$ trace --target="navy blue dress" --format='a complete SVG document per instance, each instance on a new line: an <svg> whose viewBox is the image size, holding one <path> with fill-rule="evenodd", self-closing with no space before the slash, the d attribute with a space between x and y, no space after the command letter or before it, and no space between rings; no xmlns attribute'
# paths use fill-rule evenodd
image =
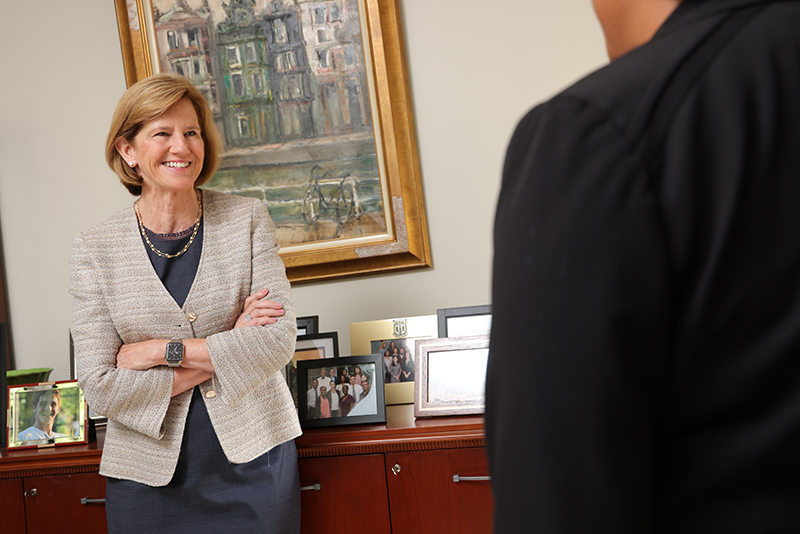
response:
<svg viewBox="0 0 800 534"><path fill-rule="evenodd" d="M199 389L195 387L186 422L179 460L172 480L165 487L153 487L127 480L107 478L106 508L109 533L180 533L227 532L297 534L300 529L300 496L296 449L293 440L280 445L246 464L233 464L228 461L216 436ZM178 304L182 306L188 294L198 268L202 246L203 228L202 221L196 238L185 254L175 258L164 258L157 255L145 244L154 267L165 286ZM173 254L184 248L191 234L191 229L177 234L154 234L148 231L149 240L162 252Z"/></svg>

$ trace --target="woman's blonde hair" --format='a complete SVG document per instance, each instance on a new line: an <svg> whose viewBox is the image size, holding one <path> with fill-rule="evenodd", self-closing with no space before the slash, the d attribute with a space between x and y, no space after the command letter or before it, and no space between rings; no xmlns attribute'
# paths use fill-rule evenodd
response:
<svg viewBox="0 0 800 534"><path fill-rule="evenodd" d="M106 145L106 159L109 166L118 176L123 185L135 196L141 195L142 179L135 170L128 165L115 146L119 138L124 138L131 144L143 125L161 115L181 99L186 98L192 102L197 114L204 143L204 160L203 167L195 183L195 187L205 184L211 177L219 164L222 147L222 141L213 121L213 115L207 102L198 89L186 78L173 74L155 74L136 83L127 90L118 103L112 119Z"/></svg>

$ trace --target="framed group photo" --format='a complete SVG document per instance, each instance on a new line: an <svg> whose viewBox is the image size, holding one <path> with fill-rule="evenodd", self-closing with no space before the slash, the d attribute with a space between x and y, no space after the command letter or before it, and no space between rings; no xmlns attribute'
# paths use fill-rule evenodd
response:
<svg viewBox="0 0 800 534"><path fill-rule="evenodd" d="M386 405L409 404L414 403L415 341L419 339L437 338L437 323L435 315L351 323L351 354L380 354L383 363L386 401Z"/></svg>
<svg viewBox="0 0 800 534"><path fill-rule="evenodd" d="M8 448L44 447L88 442L88 418L86 405L83 393L76 381L61 381L8 387Z"/></svg>
<svg viewBox="0 0 800 534"><path fill-rule="evenodd" d="M301 427L308 428L371 423L382 423L386 421L382 362L380 355L366 355L344 357L333 360L306 360L298 362L299 411Z"/></svg>

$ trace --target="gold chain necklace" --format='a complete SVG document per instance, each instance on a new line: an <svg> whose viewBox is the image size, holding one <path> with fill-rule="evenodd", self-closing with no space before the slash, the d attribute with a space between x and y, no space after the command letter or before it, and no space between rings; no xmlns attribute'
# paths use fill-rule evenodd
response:
<svg viewBox="0 0 800 534"><path fill-rule="evenodd" d="M189 240L182 250L175 254L169 254L162 252L155 247L147 236L139 210L139 200L134 205L135 210L141 232L146 242L154 253L161 257L168 258L175 258L180 256L185 253L192 244L198 232L200 222L202 215L202 194L197 190L198 204L198 215L194 225L193 231Z"/></svg>

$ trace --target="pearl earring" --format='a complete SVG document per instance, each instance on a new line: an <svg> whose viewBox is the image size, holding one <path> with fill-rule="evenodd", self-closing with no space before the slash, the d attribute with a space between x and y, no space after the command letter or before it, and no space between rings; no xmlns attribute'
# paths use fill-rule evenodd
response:
<svg viewBox="0 0 800 534"><path fill-rule="evenodd" d="M130 163L129 161L129 165L132 167L135 167L136 165L135 161L131 161Z"/></svg>

